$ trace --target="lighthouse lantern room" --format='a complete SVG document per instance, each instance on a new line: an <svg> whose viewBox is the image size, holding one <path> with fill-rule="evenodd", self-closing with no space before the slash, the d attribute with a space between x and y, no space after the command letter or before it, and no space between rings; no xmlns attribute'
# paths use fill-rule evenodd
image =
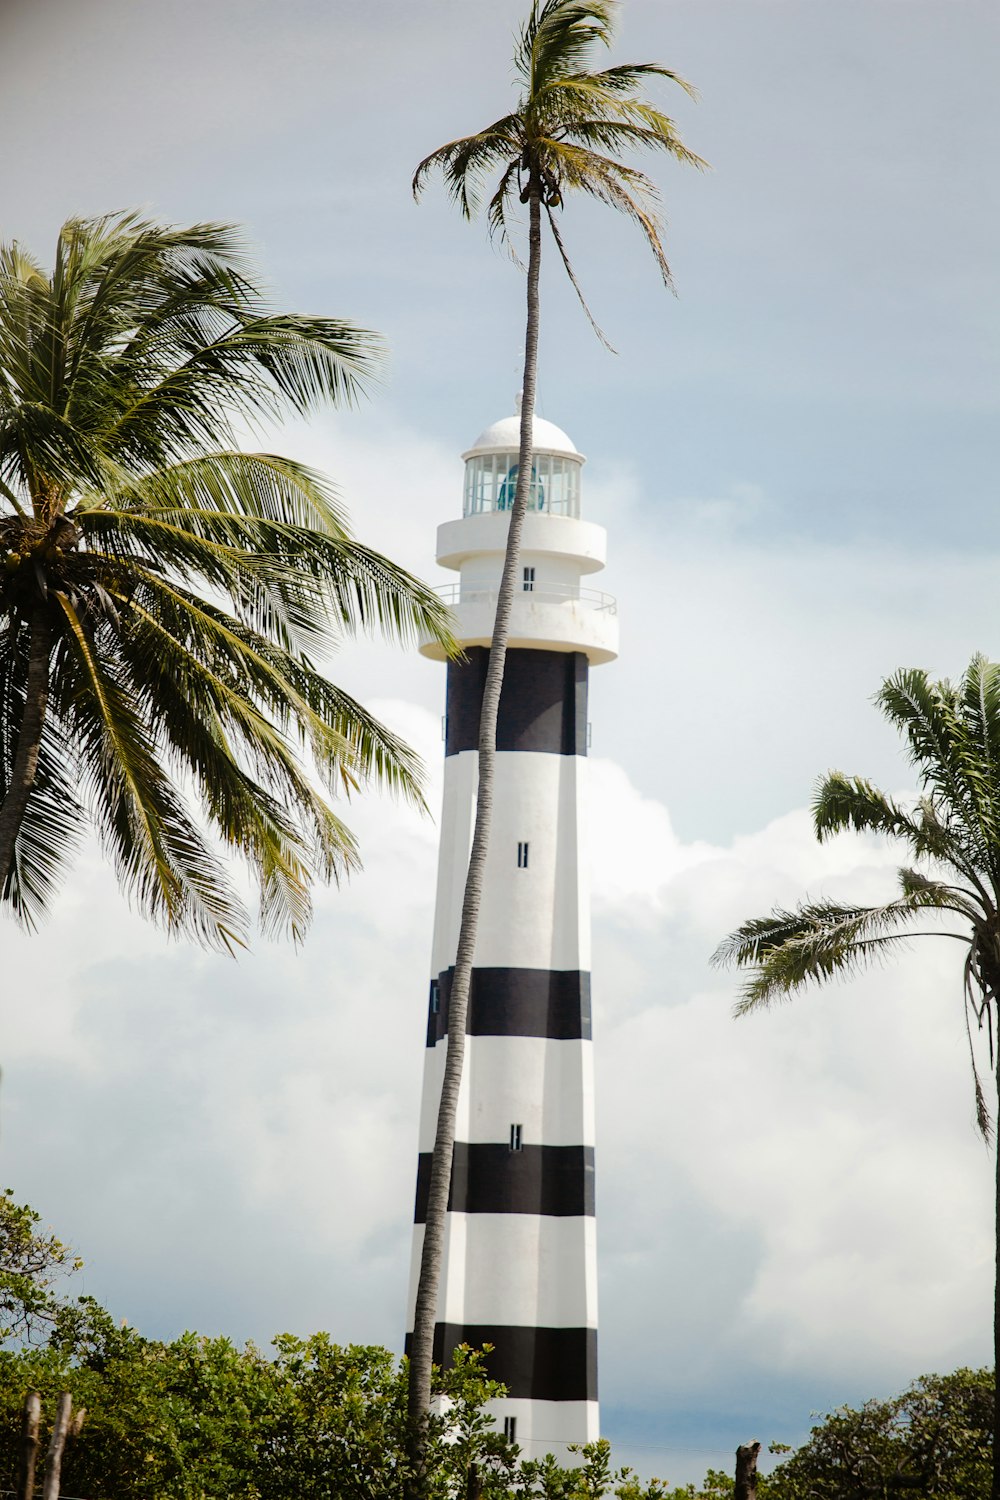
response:
<svg viewBox="0 0 1000 1500"><path fill-rule="evenodd" d="M617 656L618 624L614 598L583 584L605 561L605 530L580 518L582 457L564 431L536 416L533 423L532 475L498 724L494 812L471 985L465 1067L459 1106L445 1252L435 1336L435 1360L446 1364L457 1345L494 1346L486 1368L509 1392L494 1406L505 1430L530 1458L598 1437L594 1123L589 914L585 840L588 670ZM438 527L437 559L459 577L444 593L454 610L465 657L448 663L444 787L420 1133L410 1314L412 1318L448 1025L448 1002L475 811L480 706L518 467L520 417L494 422L466 453L463 516ZM443 661L438 644L422 642L423 654Z"/></svg>

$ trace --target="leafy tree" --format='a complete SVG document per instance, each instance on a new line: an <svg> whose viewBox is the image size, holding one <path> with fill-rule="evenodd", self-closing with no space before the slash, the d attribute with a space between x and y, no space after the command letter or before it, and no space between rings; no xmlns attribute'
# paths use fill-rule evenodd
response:
<svg viewBox="0 0 1000 1500"><path fill-rule="evenodd" d="M733 1477L721 1471L709 1469L701 1485L691 1483L674 1491L671 1500L709 1500L733 1500L735 1492L735 1483ZM764 1476L758 1476L758 1490L759 1500L769 1500L769 1493Z"/></svg>
<svg viewBox="0 0 1000 1500"><path fill-rule="evenodd" d="M329 1500L398 1500L406 1477L406 1367L385 1349L361 1346L338 1347L323 1333L302 1341L287 1334L276 1339L273 1359L250 1344L240 1349L224 1338L206 1339L190 1333L167 1343L146 1340L90 1303L77 1330L77 1343L0 1353L0 1491L11 1486L17 1466L20 1406L27 1389L39 1389L50 1422L59 1392L68 1389L87 1416L64 1461L64 1488L94 1500ZM435 1383L448 1407L430 1423L428 1459L432 1500L457 1500L465 1495L471 1463L485 1476L484 1497L507 1495L517 1453L483 1413L483 1403L503 1390L486 1379L479 1357L468 1355Z"/></svg>
<svg viewBox="0 0 1000 1500"><path fill-rule="evenodd" d="M40 1390L45 1417L50 1424L60 1390L72 1392L74 1408L87 1410L82 1432L69 1446L63 1468L63 1489L98 1500L154 1500L154 1496L249 1495L248 1474L256 1434L274 1404L275 1392L266 1360L251 1348L239 1352L225 1340L201 1340L189 1334L167 1346L147 1341L127 1327L117 1328L107 1314L91 1303L78 1329L80 1345L50 1344L47 1348L0 1353L0 1488L10 1487L17 1463L18 1409L27 1389Z"/></svg>
<svg viewBox="0 0 1000 1500"><path fill-rule="evenodd" d="M901 842L908 861L898 872L899 892L894 900L874 907L819 900L747 921L721 944L715 960L749 969L736 1014L748 1014L811 984L859 972L917 936L944 937L962 943L964 999L979 1127L987 1140L992 1126L973 1051L972 1020L996 1036L1000 987L1000 667L977 655L959 682L931 682L922 670L902 670L886 680L875 698L880 709L903 736L923 792L915 807L905 807L864 779L833 772L819 783L813 806L814 827L820 842L844 830L880 833ZM994 1317L995 1352L1000 1356L1000 1154L996 1180L997 1272ZM994 1404L992 1500L1000 1500L1000 1386ZM928 917L946 913L959 931L919 927Z"/></svg>
<svg viewBox="0 0 1000 1500"><path fill-rule="evenodd" d="M993 1387L992 1371L961 1369L947 1376L922 1376L904 1394L886 1401L870 1400L857 1409L841 1407L812 1429L811 1439L773 1472L768 1483L767 1500L855 1500L908 1494L934 1500L977 1500L988 1492L990 1482Z"/></svg>
<svg viewBox="0 0 1000 1500"><path fill-rule="evenodd" d="M606 1496L614 1495L619 1500L666 1500L666 1496L678 1493L657 1478L644 1482L628 1465L613 1471L611 1459L611 1445L605 1438L585 1444L569 1444L569 1451L583 1460L579 1465L567 1467L560 1465L551 1453L540 1460L525 1460L518 1470L516 1496L541 1500L602 1500Z"/></svg>
<svg viewBox="0 0 1000 1500"><path fill-rule="evenodd" d="M300 935L309 921L311 878L333 878L357 864L356 841L313 782L314 771L330 794L372 778L419 801L419 772L412 752L317 670L312 657L361 627L404 641L419 630L448 642L447 614L431 590L353 538L328 482L293 458L239 449L239 428L280 413L354 401L376 373L382 349L376 336L341 319L274 312L263 302L230 227L209 224L177 229L125 215L67 222L59 235L51 274L16 243L0 245L0 898L29 927L47 906L82 826L92 821L128 895L143 913L209 943L229 947L244 940L247 913L215 845L239 855L258 880L262 923Z"/></svg>
<svg viewBox="0 0 1000 1500"><path fill-rule="evenodd" d="M515 109L475 134L446 144L420 162L412 183L418 196L432 171L441 170L447 190L467 218L477 210L486 183L495 182L487 209L490 232L507 241L518 204L528 209L527 294L518 471L481 708L476 813L449 1004L448 1045L433 1155L411 1350L411 1406L416 1444L429 1405L431 1364L472 964L492 811L497 718L530 477L540 312L539 295L543 213L573 287L580 293L556 217L568 193L581 192L627 215L640 229L668 286L671 276L662 244L655 186L647 176L619 158L637 149L664 150L682 162L704 165L680 140L673 122L638 92L650 78L663 78L693 91L674 71L653 63L617 65L597 72L585 66L594 45L611 45L615 0L535 0L516 46L514 61L522 91Z"/></svg>
<svg viewBox="0 0 1000 1500"><path fill-rule="evenodd" d="M52 1289L60 1276L79 1267L81 1263L69 1248L52 1234L40 1230L41 1216L27 1205L17 1205L10 1188L0 1191L0 1342L48 1336L58 1321L65 1305Z"/></svg>
<svg viewBox="0 0 1000 1500"><path fill-rule="evenodd" d="M670 1500L733 1500L735 1493L735 1482L733 1476L718 1470L710 1469L701 1484L689 1483L670 1492ZM765 1476L758 1475L758 1500L770 1500L770 1493Z"/></svg>
<svg viewBox="0 0 1000 1500"><path fill-rule="evenodd" d="M926 1497L930 1500L978 1500L989 1492L993 1383L993 1371L960 1369L951 1374L921 1376L901 1395L885 1400L869 1400L856 1409L843 1405L812 1428L810 1439L767 1475L758 1474L758 1500L883 1500L898 1496ZM735 1489L732 1474L710 1469L701 1485L691 1484L669 1491L670 1500L733 1500ZM773 1443L771 1454L788 1452L787 1445Z"/></svg>

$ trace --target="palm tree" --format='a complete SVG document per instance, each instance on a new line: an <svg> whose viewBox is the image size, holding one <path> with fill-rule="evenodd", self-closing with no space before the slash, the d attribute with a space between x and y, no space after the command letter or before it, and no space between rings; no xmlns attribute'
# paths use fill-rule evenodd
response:
<svg viewBox="0 0 1000 1500"><path fill-rule="evenodd" d="M989 1140L993 1126L973 1051L972 1021L988 1030L992 1057L1000 992L1000 665L976 656L959 683L931 682L922 670L902 670L884 682L875 700L887 719L903 734L923 792L913 809L905 807L864 779L832 772L818 786L813 807L814 826L820 842L846 829L881 834L900 841L910 857L898 873L899 891L894 900L872 907L815 900L742 923L718 948L714 961L749 969L735 1013L745 1016L814 983L862 971L916 937L941 937L959 941L965 950L962 973L965 1021L971 1056L977 1121L984 1139ZM994 1324L995 1354L1000 1354L1000 1157L996 1180L997 1275ZM997 1386L992 1500L1000 1500L1000 1392ZM927 917L945 914L957 931L934 924L920 928Z"/></svg>
<svg viewBox="0 0 1000 1500"><path fill-rule="evenodd" d="M262 924L301 935L309 919L311 878L335 878L358 863L355 840L323 795L373 779L419 801L420 771L410 750L318 671L311 656L359 628L377 627L401 641L422 630L449 640L447 614L426 586L353 539L329 484L291 458L239 449L239 426L329 401L351 403L378 370L379 338L341 319L272 313L253 283L231 228L209 224L180 229L121 215L67 222L58 238L51 276L16 243L0 246L0 897L28 927L46 910L80 830L92 822L127 894L143 913L211 944L229 947L244 940L248 918L218 848L239 854L258 880Z"/></svg>
<svg viewBox="0 0 1000 1500"><path fill-rule="evenodd" d="M475 821L449 1005L448 1047L432 1163L410 1359L410 1410L415 1432L429 1411L433 1342L459 1088L461 1082L469 988L492 807L497 716L531 469L532 430L536 385L543 213L572 284L586 309L556 217L568 192L579 191L626 214L639 226L667 287L672 283L662 243L655 184L615 154L640 148L665 150L682 162L705 165L681 143L673 122L636 92L652 76L671 80L692 95L692 88L671 70L657 64L625 64L594 72L584 68L594 44L611 45L616 0L535 0L515 47L515 67L523 88L515 110L475 134L446 144L420 162L412 183L418 197L430 173L439 168L448 191L466 217L474 215L488 182L495 182L488 206L490 233L507 242L518 204L528 209L527 299L517 478L482 702L479 742L479 777Z"/></svg>

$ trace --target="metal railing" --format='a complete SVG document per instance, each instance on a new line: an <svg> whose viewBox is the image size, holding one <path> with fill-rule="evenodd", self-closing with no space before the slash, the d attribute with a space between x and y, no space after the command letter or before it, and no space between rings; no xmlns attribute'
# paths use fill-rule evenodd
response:
<svg viewBox="0 0 1000 1500"><path fill-rule="evenodd" d="M573 584L537 582L530 588L520 588L515 591L515 601L522 596L533 602L578 604L588 610L605 612L610 615L617 615L617 600L614 596L599 590L582 588ZM498 596L498 585L490 583L480 584L471 581L440 586L435 591L441 599L451 607L463 604L495 603Z"/></svg>

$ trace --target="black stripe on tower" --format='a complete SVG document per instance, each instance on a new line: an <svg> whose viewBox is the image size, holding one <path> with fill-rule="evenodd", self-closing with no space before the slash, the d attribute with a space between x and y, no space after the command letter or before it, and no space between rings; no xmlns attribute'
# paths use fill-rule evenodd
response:
<svg viewBox="0 0 1000 1500"><path fill-rule="evenodd" d="M558 1040L591 1039L591 984L588 972L496 967L472 969L467 1028L468 1035L537 1037ZM432 982L428 1009L427 1046L432 1047L446 1036L454 967L440 973L437 981Z"/></svg>
<svg viewBox="0 0 1000 1500"><path fill-rule="evenodd" d="M597 1330L592 1328L566 1328L439 1324L434 1328L433 1361L439 1365L451 1365L455 1348L465 1343L476 1350L488 1342L494 1349L485 1359L489 1378L504 1383L510 1398L558 1401L596 1401L598 1396L597 1379ZM409 1354L412 1334L406 1336L405 1352Z"/></svg>
<svg viewBox="0 0 1000 1500"><path fill-rule="evenodd" d="M513 1151L507 1143L455 1143L448 1211L465 1213L504 1213L566 1217L595 1216L595 1163L593 1146L559 1146L527 1144ZM419 1154L414 1223L425 1223L430 1181L431 1152Z"/></svg>
<svg viewBox="0 0 1000 1500"><path fill-rule="evenodd" d="M567 755L587 755L588 660L584 653L517 648L507 651L498 717L497 750L545 752ZM466 648L464 660L448 662L446 726L446 756L478 748L479 723L489 650L479 646Z"/></svg>

